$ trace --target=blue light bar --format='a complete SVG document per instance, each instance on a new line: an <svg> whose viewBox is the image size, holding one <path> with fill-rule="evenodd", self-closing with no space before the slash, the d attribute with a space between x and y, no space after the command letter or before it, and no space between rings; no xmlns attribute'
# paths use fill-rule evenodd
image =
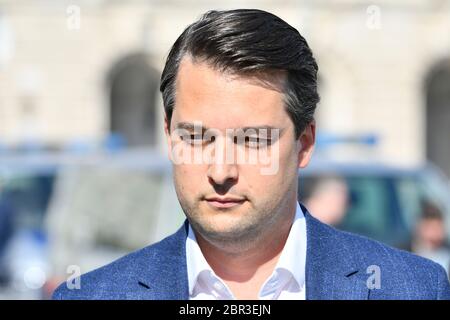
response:
<svg viewBox="0 0 450 320"><path fill-rule="evenodd" d="M319 147L324 147L336 145L356 144L357 145L375 147L379 142L379 137L374 134L349 135L340 135L323 133L319 133L316 137L316 145Z"/></svg>
<svg viewBox="0 0 450 320"><path fill-rule="evenodd" d="M104 141L103 145L107 151L113 152L122 150L123 149L127 146L127 142L125 138L122 134L116 133L111 133Z"/></svg>

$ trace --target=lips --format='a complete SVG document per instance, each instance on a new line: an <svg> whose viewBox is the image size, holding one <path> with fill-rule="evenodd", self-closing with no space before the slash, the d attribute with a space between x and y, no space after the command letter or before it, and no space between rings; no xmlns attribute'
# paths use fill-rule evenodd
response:
<svg viewBox="0 0 450 320"><path fill-rule="evenodd" d="M205 201L211 206L215 208L230 208L238 206L245 202L246 200L245 198L225 197L208 197L210 198L205 198Z"/></svg>

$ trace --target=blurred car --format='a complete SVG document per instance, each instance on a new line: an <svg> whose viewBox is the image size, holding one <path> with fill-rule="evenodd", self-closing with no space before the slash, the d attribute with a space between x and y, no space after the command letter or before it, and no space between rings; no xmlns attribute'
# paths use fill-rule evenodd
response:
<svg viewBox="0 0 450 320"><path fill-rule="evenodd" d="M41 160L34 155L22 155L2 154L0 161L0 207L9 208L11 220L7 227L7 237L2 237L1 273L3 278L2 289L9 293L8 298L35 298L40 296L39 292L33 289L43 281L42 274L48 272L49 266L46 249L47 245L46 234L44 230L43 221L52 193L56 169L56 163L47 158Z"/></svg>
<svg viewBox="0 0 450 320"><path fill-rule="evenodd" d="M155 242L176 231L183 222L184 217L173 187L170 162L157 151L148 149L129 149L116 152L91 155L84 160L60 168L54 190L53 198L47 211L46 224L49 240L53 270L53 274L63 280L72 274L67 270L71 267L79 268L80 273L85 273L110 262L132 251Z"/></svg>
<svg viewBox="0 0 450 320"><path fill-rule="evenodd" d="M108 263L133 250L153 243L172 233L182 224L184 217L173 186L170 161L158 151L149 149L126 149L114 148L110 150L79 150L75 152L48 152L38 151L29 153L3 154L0 158L0 204L7 204L14 212L14 229L9 238L5 258L9 284L0 289L0 298L49 298L55 286L73 276L75 271L84 273ZM338 228L368 236L397 247L408 249L416 219L420 213L422 200L426 199L437 204L448 218L450 214L450 195L448 179L432 164L408 168L383 164L372 159L365 161L337 160L330 157L322 157L319 152L308 167L299 171L299 199L303 202L308 186L314 185L314 180L330 176L342 178L348 188L348 205ZM450 235L450 219L447 218L447 231Z"/></svg>
<svg viewBox="0 0 450 320"><path fill-rule="evenodd" d="M60 152L38 151L27 153L8 153L0 156L0 205L5 204L15 212L12 227L3 256L3 273L8 281L0 288L0 298L36 299L49 297L55 286L68 278L74 266L84 273L114 260L128 252L152 243L173 232L181 225L183 218L172 184L170 163L155 150L145 149L124 150L101 150L85 152Z"/></svg>
<svg viewBox="0 0 450 320"><path fill-rule="evenodd" d="M341 219L334 226L343 230L360 234L402 249L410 250L411 243L416 223L421 213L423 202L433 203L440 209L446 218L446 227L447 235L450 235L450 187L448 179L437 167L430 163L418 166L407 167L396 165L389 165L373 161L338 161L327 159L315 158L306 169L299 171L299 198L301 202L309 198L311 191L307 189L316 183L319 179L338 178L345 182L348 194L346 207Z"/></svg>

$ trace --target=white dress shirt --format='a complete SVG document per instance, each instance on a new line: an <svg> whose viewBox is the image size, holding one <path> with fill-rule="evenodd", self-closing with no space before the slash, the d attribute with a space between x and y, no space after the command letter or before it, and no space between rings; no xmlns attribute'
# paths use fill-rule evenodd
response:
<svg viewBox="0 0 450 320"><path fill-rule="evenodd" d="M263 284L259 292L258 298L262 300L305 300L305 274L306 252L306 225L303 211L297 202L297 207L295 217L288 238L281 254L272 274ZM235 298L228 286L216 275L204 257L198 244L194 232L189 224L188 236L186 240L186 250L187 266L189 289L189 300L231 300Z"/></svg>

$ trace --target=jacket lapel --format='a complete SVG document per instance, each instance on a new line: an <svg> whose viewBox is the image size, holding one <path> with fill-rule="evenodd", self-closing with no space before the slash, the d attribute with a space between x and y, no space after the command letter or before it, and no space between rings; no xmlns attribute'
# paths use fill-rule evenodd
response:
<svg viewBox="0 0 450 320"><path fill-rule="evenodd" d="M336 299L349 300L362 300L368 299L369 290L366 284L367 275L364 272L353 259L355 253L351 251L346 240L342 234L333 228L322 223L310 215L305 207L301 205L302 209L305 214L307 229L307 251L305 277L306 281L306 300L332 300Z"/></svg>
<svg viewBox="0 0 450 320"><path fill-rule="evenodd" d="M161 241L153 246L153 250L149 252L144 259L139 259L142 261L141 266L136 266L135 270L139 270L139 274L136 279L135 284L135 290L130 298L135 299L170 300L189 300L185 244L187 236L188 225L186 220L182 227L174 234Z"/></svg>

